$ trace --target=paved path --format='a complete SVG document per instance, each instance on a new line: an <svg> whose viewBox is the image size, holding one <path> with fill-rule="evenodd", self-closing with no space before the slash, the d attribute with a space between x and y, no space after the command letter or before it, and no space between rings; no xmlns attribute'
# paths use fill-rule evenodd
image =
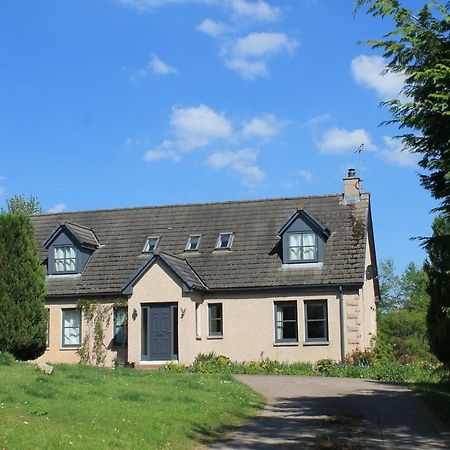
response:
<svg viewBox="0 0 450 450"><path fill-rule="evenodd" d="M234 449L304 449L329 450L392 449L400 450L415 449L450 449L450 433L417 397L404 385L355 379L312 377L278 376L261 376L244 375L235 377L263 395L267 401L267 405L261 414L223 440L210 447L217 450Z"/></svg>

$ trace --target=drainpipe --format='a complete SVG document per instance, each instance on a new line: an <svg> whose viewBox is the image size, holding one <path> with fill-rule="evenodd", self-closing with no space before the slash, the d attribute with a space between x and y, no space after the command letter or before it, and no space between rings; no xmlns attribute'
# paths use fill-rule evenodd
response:
<svg viewBox="0 0 450 450"><path fill-rule="evenodd" d="M344 320L344 299L343 290L342 286L339 286L339 300L340 322L340 333L341 361L344 366L345 364L345 358L346 354L345 349L345 333L344 329L345 325Z"/></svg>

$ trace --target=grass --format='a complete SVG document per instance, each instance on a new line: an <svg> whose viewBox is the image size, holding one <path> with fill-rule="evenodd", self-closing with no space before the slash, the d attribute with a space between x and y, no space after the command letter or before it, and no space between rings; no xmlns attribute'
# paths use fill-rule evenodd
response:
<svg viewBox="0 0 450 450"><path fill-rule="evenodd" d="M228 375L210 375L185 373L147 372L129 369L114 370L82 366L58 365L50 376L41 373L32 365L16 364L11 366L0 365L0 448L15 449L37 448L41 449L76 448L102 449L109 448L133 449L140 448L163 449L186 449L210 442L234 426L242 423L262 405L261 398L244 385L234 380Z"/></svg>
<svg viewBox="0 0 450 450"><path fill-rule="evenodd" d="M433 412L450 428L450 381L442 381L444 382L432 383L427 383L423 382L413 383L410 386L414 392L422 398Z"/></svg>

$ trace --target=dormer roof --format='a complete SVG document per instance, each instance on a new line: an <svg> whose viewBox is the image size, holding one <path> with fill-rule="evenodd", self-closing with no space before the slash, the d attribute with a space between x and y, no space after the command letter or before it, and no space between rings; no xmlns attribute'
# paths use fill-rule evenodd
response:
<svg viewBox="0 0 450 450"><path fill-rule="evenodd" d="M49 248L51 244L58 235L63 231L67 231L70 236L82 247L91 249L95 249L100 247L100 243L92 229L78 224L69 222L68 221L64 221L59 223L57 227L56 227L42 244L44 248Z"/></svg>
<svg viewBox="0 0 450 450"><path fill-rule="evenodd" d="M305 207L299 206L295 211L291 212L289 216L277 231L278 236L281 237L290 227L297 219L301 219L307 222L317 230L321 232L327 239L331 234L330 230L318 219L309 211Z"/></svg>

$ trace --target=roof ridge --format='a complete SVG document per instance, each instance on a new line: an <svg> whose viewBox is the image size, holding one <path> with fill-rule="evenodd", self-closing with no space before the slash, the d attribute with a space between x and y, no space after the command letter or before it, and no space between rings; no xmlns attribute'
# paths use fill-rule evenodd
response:
<svg viewBox="0 0 450 450"><path fill-rule="evenodd" d="M216 201L208 202L180 203L163 205L141 206L133 207L113 208L95 209L89 210L67 211L56 213L49 213L33 214L32 217L52 216L72 214L101 212L116 211L138 210L172 208L177 207L191 207L211 205L217 205L240 204L287 200L313 199L334 197L338 196L342 196L342 193L334 193L332 194L328 194L304 196L292 196L267 198L240 200ZM368 193L363 193L360 195L368 195Z"/></svg>

